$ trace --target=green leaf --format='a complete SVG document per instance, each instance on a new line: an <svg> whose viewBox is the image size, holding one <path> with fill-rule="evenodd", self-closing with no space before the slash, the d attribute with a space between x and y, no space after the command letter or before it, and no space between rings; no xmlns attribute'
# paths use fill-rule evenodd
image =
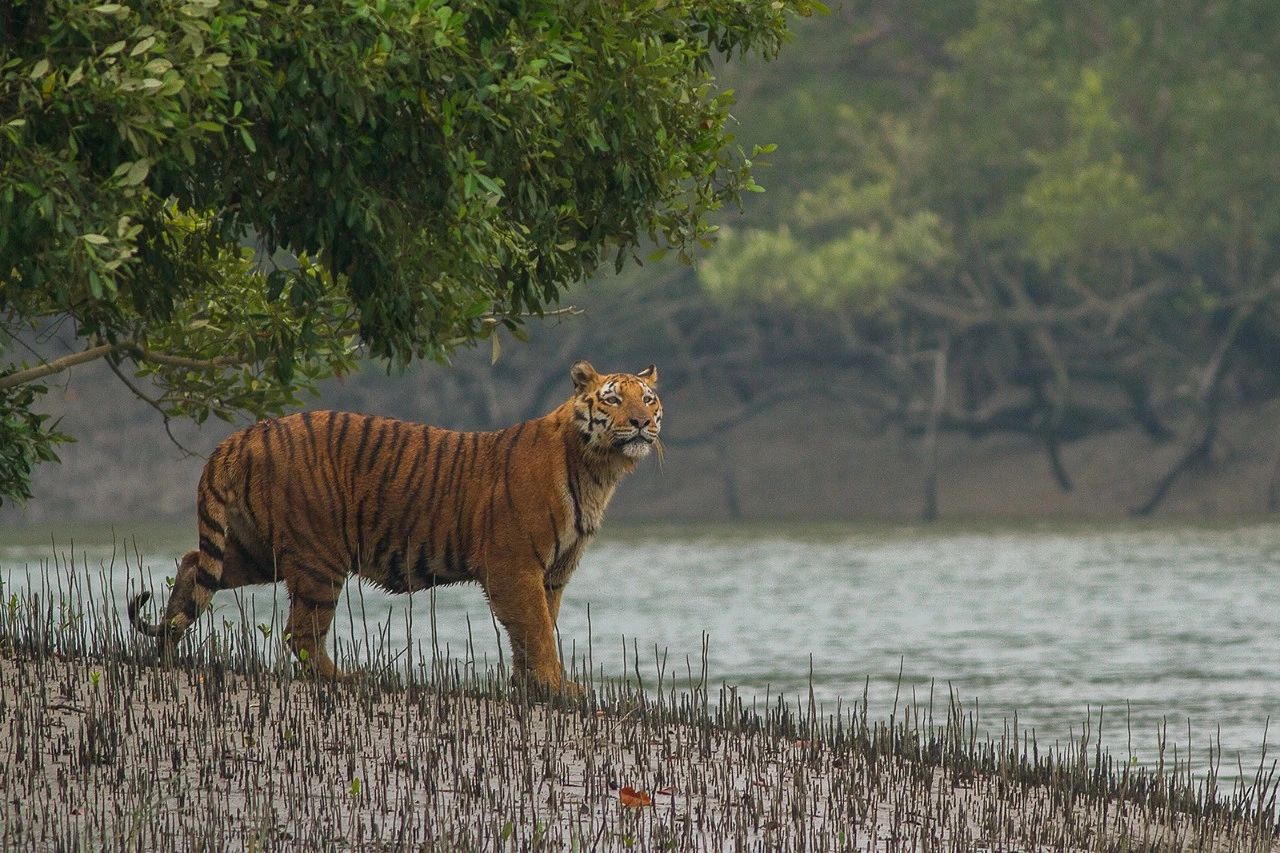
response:
<svg viewBox="0 0 1280 853"><path fill-rule="evenodd" d="M488 192L499 196L503 195L502 189L497 182L487 175L478 171L474 176L476 181Z"/></svg>
<svg viewBox="0 0 1280 853"><path fill-rule="evenodd" d="M135 57L144 53L150 49L156 42L156 36L148 36L138 42L130 52L130 56Z"/></svg>
<svg viewBox="0 0 1280 853"><path fill-rule="evenodd" d="M148 174L150 169L150 163L146 158L131 162L123 176L122 184L125 186L135 186L140 184L144 181Z"/></svg>

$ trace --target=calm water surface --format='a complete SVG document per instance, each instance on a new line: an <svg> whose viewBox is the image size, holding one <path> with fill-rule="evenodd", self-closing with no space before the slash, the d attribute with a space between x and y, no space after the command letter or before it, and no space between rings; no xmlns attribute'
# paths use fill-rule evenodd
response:
<svg viewBox="0 0 1280 853"><path fill-rule="evenodd" d="M566 594L559 625L565 650L587 648L589 607L592 660L610 676L622 673L624 649L639 648L642 676L653 678L655 648L668 652L668 670L684 674L686 656L697 673L704 631L709 637L710 682L737 685L741 696L808 692L811 659L816 697L833 709L837 698L860 700L868 680L873 717L887 717L900 683L901 702L925 702L933 689L940 712L951 689L996 732L1017 711L1019 726L1034 728L1041 743L1064 740L1105 707L1104 741L1118 756L1128 754L1130 736L1139 761L1153 762L1162 720L1183 757L1189 729L1196 766L1204 768L1207 745L1220 739L1225 755L1223 776L1231 776L1238 756L1250 776L1262 753L1268 719L1280 714L1280 525L1254 525L1225 529L1175 527L965 532L914 528L657 528L615 531L592 546ZM430 595L390 596L351 584L349 603L341 602L334 633L363 640L366 620L390 626L389 643L398 649L408 645L406 610L411 607L416 642L429 643ZM477 657L497 661L498 645L485 601L477 587L449 587L435 597L437 641L459 657L470 641ZM7 593L38 584L54 550L48 534L0 530L0 575ZM157 593L187 544L185 531L122 528L114 535L135 541ZM109 531L53 530L60 553L74 534L77 558L95 567L112 553ZM269 621L274 593L261 589L241 603L229 592L215 596L216 619L238 620L242 605L256 622ZM119 557L109 581L118 602L140 582ZM1280 735L1267 736L1273 754Z"/></svg>

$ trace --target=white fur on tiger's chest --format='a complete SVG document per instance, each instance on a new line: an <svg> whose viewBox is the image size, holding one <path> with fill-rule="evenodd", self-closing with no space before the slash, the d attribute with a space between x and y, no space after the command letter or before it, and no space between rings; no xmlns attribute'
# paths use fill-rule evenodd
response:
<svg viewBox="0 0 1280 853"><path fill-rule="evenodd" d="M598 486L591 484L583 484L576 490L567 485L561 488L561 496L566 510L564 523L560 532L562 551L580 538L588 538L597 532L602 525L606 509L617 484Z"/></svg>

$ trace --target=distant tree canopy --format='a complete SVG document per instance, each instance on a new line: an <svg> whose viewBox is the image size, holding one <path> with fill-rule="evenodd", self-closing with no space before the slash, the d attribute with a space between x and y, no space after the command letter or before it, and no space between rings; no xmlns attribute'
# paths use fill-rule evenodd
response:
<svg viewBox="0 0 1280 853"><path fill-rule="evenodd" d="M849 346L884 387L884 408L909 429L1012 430L1040 437L1064 489L1071 483L1057 450L1061 441L1134 423L1159 439L1173 438L1172 422L1195 421L1184 455L1140 511L1152 508L1178 473L1210 452L1222 403L1280 394L1280 6L1269 2L1068 2L1004 0L946 3L856 0L841 7L842 22L804 33L804 64L790 56L791 98L752 115L795 128L823 124L804 186L724 235L699 267L702 284L719 298L843 322Z"/></svg>
<svg viewBox="0 0 1280 853"><path fill-rule="evenodd" d="M608 259L622 266L642 240L683 252L707 236L709 213L757 187L728 127L731 96L716 84L712 64L751 51L772 58L786 34L787 16L822 7L808 0L715 0L553 3L516 0L134 0L129 3L17 0L0 4L0 349L9 359L0 369L0 499L28 496L31 465L51 457L60 435L33 407L45 377L91 359L104 357L127 385L171 418L277 412L317 378L352 367L357 340L375 357L402 363L416 357L437 358L541 311ZM69 327L83 349L47 360L21 350L21 333Z"/></svg>

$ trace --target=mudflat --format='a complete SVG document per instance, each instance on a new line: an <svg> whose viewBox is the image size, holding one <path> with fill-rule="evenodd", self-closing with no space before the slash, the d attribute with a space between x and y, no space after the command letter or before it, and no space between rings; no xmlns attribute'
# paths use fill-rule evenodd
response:
<svg viewBox="0 0 1280 853"><path fill-rule="evenodd" d="M730 691L638 694L615 682L601 684L589 702L532 702L495 674L444 662L428 683L404 682L392 673L373 674L350 685L320 682L214 655L172 666L154 665L129 654L65 653L0 636L0 845L6 849L250 847L505 849L935 849L1123 849L1278 850L1274 783L1230 794L1184 776L1116 766L1082 742L1057 752L1035 748L1015 733L996 740L975 736L956 707L939 722L905 707L893 721L873 723L856 706L825 714L794 699L764 708L745 706Z"/></svg>

